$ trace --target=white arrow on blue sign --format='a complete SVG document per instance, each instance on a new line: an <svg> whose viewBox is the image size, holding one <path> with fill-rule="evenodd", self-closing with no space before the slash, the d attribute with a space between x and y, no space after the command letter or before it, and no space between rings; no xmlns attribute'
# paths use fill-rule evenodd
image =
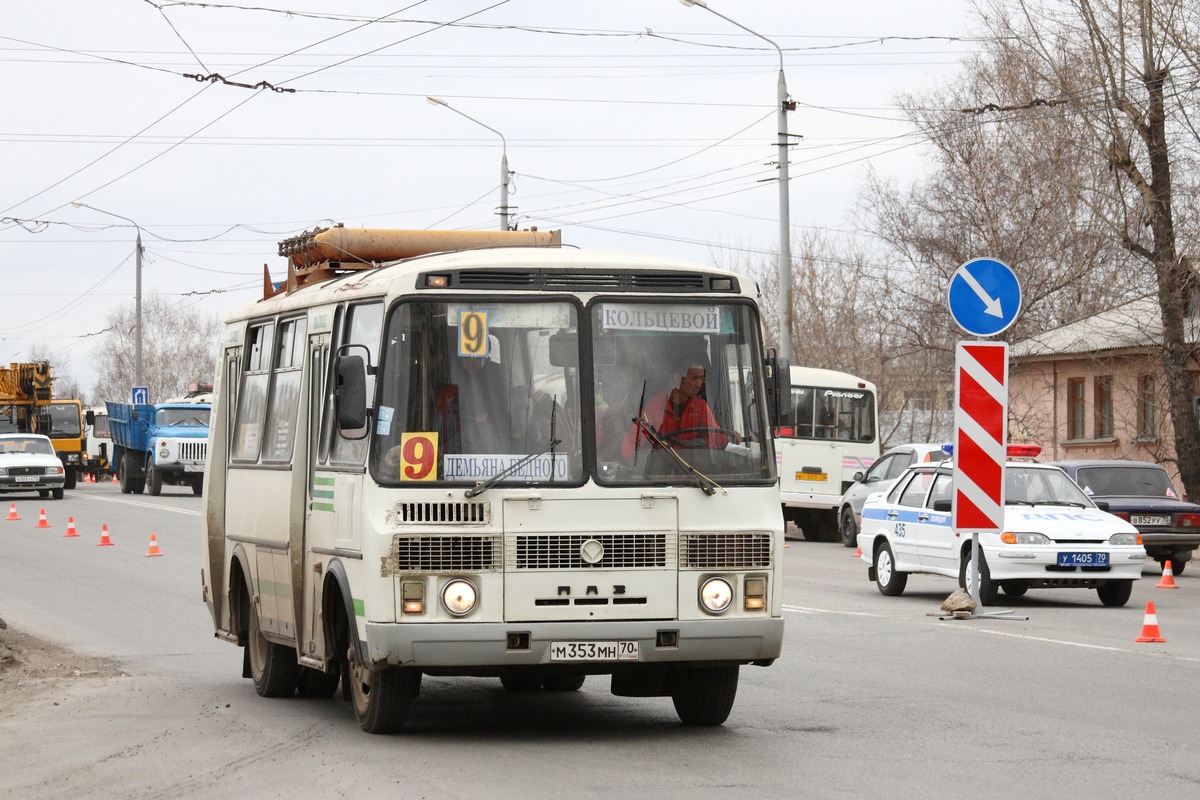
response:
<svg viewBox="0 0 1200 800"><path fill-rule="evenodd" d="M979 258L968 262L959 267L951 277L948 294L949 309L957 325L969 334L982 337L998 335L1012 325L1021 308L1022 300L1020 285L1012 269L1000 261L986 258Z"/></svg>
<svg viewBox="0 0 1200 800"><path fill-rule="evenodd" d="M142 386L136 386L131 388L131 403L135 405L145 405L149 403L149 392L148 387Z"/></svg>

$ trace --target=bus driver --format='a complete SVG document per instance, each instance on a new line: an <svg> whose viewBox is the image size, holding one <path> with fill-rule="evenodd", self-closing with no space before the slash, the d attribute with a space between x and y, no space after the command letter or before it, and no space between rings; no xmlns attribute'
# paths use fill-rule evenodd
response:
<svg viewBox="0 0 1200 800"><path fill-rule="evenodd" d="M643 409L640 423L635 421L626 434L622 444L622 455L627 459L631 458L639 445L639 438L647 438L642 426L650 427L661 437L677 448L681 446L701 446L723 450L730 442L741 443L741 435L730 430L732 437L723 433L710 407L700 395L705 379L705 370L702 365L693 363L688 365L681 377L678 386L651 399Z"/></svg>

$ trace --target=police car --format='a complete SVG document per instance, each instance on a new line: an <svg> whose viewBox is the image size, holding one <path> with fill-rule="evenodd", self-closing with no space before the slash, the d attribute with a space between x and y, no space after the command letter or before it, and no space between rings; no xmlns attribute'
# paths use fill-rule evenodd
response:
<svg viewBox="0 0 1200 800"><path fill-rule="evenodd" d="M1033 459L1041 449L1034 445L1009 445L1009 460L1005 468L1004 531L980 534L979 599L984 606L994 604L1001 588L1007 596L1021 596L1030 588L1093 587L1105 606L1122 606L1129 600L1134 581L1140 578L1146 554L1136 527L1100 509L1059 467L1014 458ZM913 464L887 492L871 495L863 505L858 545L869 564L868 576L885 596L901 595L910 573L932 573L957 578L960 586L971 592L971 535L957 532L951 525L952 464L949 460L934 464Z"/></svg>

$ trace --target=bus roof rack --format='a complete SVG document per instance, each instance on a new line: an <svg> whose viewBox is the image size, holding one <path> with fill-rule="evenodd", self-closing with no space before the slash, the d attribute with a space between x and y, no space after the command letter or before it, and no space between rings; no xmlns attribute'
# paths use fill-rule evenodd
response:
<svg viewBox="0 0 1200 800"><path fill-rule="evenodd" d="M500 247L561 247L561 231L539 231L535 228L525 231L458 231L346 228L339 223L332 228L320 227L278 242L278 254L288 259L286 280L277 284L271 281L268 268L264 265L264 299L283 292L291 292L305 285L323 281L354 271L375 268L381 263L434 253Z"/></svg>

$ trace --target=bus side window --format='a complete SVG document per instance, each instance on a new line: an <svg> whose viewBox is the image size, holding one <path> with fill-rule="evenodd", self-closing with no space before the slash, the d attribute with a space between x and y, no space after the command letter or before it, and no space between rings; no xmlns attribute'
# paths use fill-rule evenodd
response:
<svg viewBox="0 0 1200 800"><path fill-rule="evenodd" d="M379 344L381 335L383 310L381 302L350 306L346 311L344 327L336 332L341 340L335 343L334 352L342 345L362 345L369 353L366 392L369 408L373 408L376 377L375 372L380 362ZM332 446L329 461L344 465L360 466L364 462L372 419L369 412L366 424L360 429L345 431L337 429L336 420L327 419L326 424L332 425ZM332 401L333 381L326 388L327 401L326 416L331 417L334 412Z"/></svg>

